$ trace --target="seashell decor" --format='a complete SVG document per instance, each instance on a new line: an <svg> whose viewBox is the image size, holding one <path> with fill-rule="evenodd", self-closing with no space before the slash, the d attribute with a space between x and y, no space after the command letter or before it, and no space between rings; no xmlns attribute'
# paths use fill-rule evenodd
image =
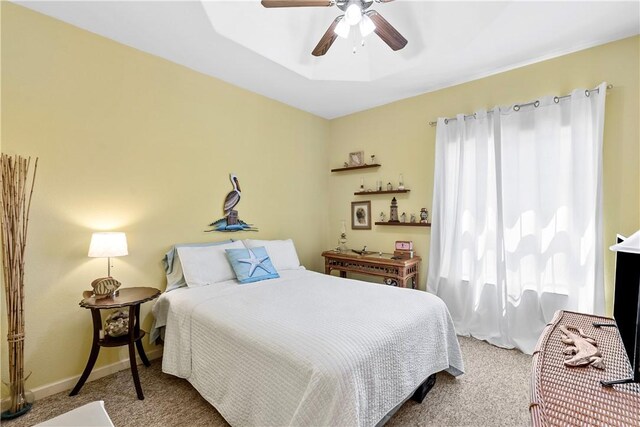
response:
<svg viewBox="0 0 640 427"><path fill-rule="evenodd" d="M121 285L121 283L111 277L105 277L103 278L99 278L94 280L91 284L95 298L98 299L112 296L115 292Z"/></svg>
<svg viewBox="0 0 640 427"><path fill-rule="evenodd" d="M118 310L113 312L106 318L105 323L104 331L106 335L113 337L117 337L125 335L128 333L129 325L129 314L122 310Z"/></svg>

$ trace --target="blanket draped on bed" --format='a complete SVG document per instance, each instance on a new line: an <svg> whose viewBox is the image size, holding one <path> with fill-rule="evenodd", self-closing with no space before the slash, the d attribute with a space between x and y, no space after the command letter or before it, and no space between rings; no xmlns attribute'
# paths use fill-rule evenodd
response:
<svg viewBox="0 0 640 427"><path fill-rule="evenodd" d="M453 325L446 307L440 299L425 292L395 288L333 277L300 269L282 272L282 278L242 285L233 281L195 288L183 288L164 294L153 308L157 327L166 326L163 371L186 379L233 425L310 425L373 426L393 408L405 399L431 374L444 370L455 376L463 372L463 364Z"/></svg>

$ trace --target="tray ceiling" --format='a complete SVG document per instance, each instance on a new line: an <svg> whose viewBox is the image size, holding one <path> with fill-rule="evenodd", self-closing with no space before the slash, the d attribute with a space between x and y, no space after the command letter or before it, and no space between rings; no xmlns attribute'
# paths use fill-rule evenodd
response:
<svg viewBox="0 0 640 427"><path fill-rule="evenodd" d="M441 1L398 1L371 5L409 40L404 50L394 52L374 34L369 35L361 47L361 37L338 38L325 56L313 57L311 52L332 21L342 13L337 7L266 9L257 1L20 1L16 3L140 50L158 56L325 118L333 118L507 70L640 33L640 2L550 1L445 2Z"/></svg>

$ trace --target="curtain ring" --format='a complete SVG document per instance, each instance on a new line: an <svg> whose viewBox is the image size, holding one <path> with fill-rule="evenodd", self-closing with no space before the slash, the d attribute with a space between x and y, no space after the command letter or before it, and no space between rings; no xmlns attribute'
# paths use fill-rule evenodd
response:
<svg viewBox="0 0 640 427"><path fill-rule="evenodd" d="M554 103L558 104L560 100L561 99L557 96L556 96L554 98L553 97Z"/></svg>
<svg viewBox="0 0 640 427"><path fill-rule="evenodd" d="M540 103L539 100L536 100L533 105L534 105L535 108L539 107Z"/></svg>
<svg viewBox="0 0 640 427"><path fill-rule="evenodd" d="M590 92L587 88L587 90L585 90L585 96L589 97L590 96Z"/></svg>
<svg viewBox="0 0 640 427"><path fill-rule="evenodd" d="M445 125L448 124L449 119L447 118L445 118L444 121Z"/></svg>
<svg viewBox="0 0 640 427"><path fill-rule="evenodd" d="M519 111L520 110L520 106L516 104L516 105L513 106L513 110L515 111Z"/></svg>

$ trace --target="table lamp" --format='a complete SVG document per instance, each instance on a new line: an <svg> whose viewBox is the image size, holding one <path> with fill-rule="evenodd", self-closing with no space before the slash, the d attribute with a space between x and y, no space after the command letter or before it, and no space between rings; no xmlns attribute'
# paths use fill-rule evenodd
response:
<svg viewBox="0 0 640 427"><path fill-rule="evenodd" d="M88 255L90 257L107 258L108 262L108 273L107 277L99 278L93 281L92 284L96 298L113 296L121 283L112 278L110 273L111 265L110 257L115 257L128 255L128 250L126 236L124 232L96 232L92 234Z"/></svg>

